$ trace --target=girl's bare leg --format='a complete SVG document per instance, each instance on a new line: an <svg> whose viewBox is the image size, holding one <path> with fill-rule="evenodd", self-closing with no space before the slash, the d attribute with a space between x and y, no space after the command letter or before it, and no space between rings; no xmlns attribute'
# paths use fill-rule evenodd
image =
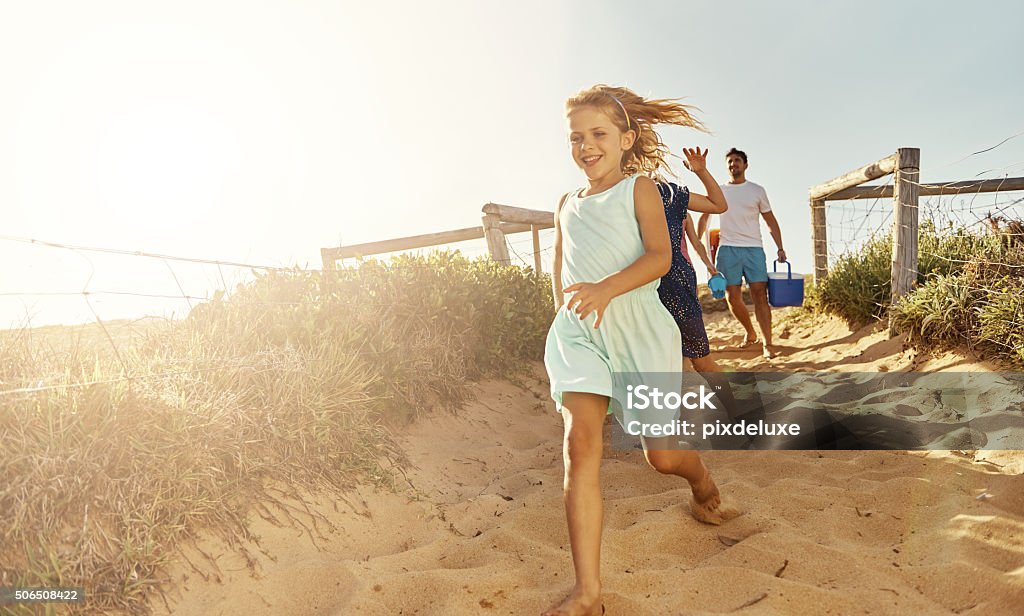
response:
<svg viewBox="0 0 1024 616"><path fill-rule="evenodd" d="M602 500L600 491L599 474L603 446L602 429L608 406L608 398L597 394L568 392L563 395L564 440L563 449L565 471L564 478L564 498L576 583L571 593L559 606L544 612L544 616L599 616L602 612L600 576L600 547L603 518Z"/></svg>
<svg viewBox="0 0 1024 616"><path fill-rule="evenodd" d="M667 450L667 439L644 439L645 456L652 467L663 474L671 474L687 479L692 491L691 514L699 521L709 524L718 525L739 515L740 511L730 505L723 505L719 491L707 468L696 451L688 450Z"/></svg>

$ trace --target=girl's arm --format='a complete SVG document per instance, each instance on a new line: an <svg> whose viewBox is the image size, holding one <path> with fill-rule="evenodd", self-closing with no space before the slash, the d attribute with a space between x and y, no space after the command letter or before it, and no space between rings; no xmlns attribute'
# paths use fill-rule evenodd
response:
<svg viewBox="0 0 1024 616"><path fill-rule="evenodd" d="M562 266L562 245L560 229L560 211L569 193L562 195L554 214L554 235L552 273L552 289L554 296L554 304L556 311L561 308L564 301L564 296L562 288L561 274Z"/></svg>
<svg viewBox="0 0 1024 616"><path fill-rule="evenodd" d="M633 263L622 270L595 283L576 283L564 289L564 293L575 293L567 302L567 307L575 311L581 319L596 311L598 316L593 327L597 328L611 299L664 276L671 267L671 244L661 196L653 180L642 176L636 179L634 190L634 208L640 231L645 252Z"/></svg>
<svg viewBox="0 0 1024 616"><path fill-rule="evenodd" d="M701 242L695 228L691 217L687 216L685 223L685 230L687 238L697 254L705 265L710 275L717 275L717 270L714 266L709 257L706 248Z"/></svg>
<svg viewBox="0 0 1024 616"><path fill-rule="evenodd" d="M690 193L689 210L705 213L720 214L726 211L728 207L725 197L719 185L707 169L706 162L707 149L702 153L699 148L693 149L684 148L685 160L684 165L698 176L707 192L707 196L697 193Z"/></svg>

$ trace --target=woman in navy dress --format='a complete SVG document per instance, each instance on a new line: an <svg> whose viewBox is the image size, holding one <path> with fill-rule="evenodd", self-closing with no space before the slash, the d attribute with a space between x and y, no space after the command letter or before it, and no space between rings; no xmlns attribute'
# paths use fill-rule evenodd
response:
<svg viewBox="0 0 1024 616"><path fill-rule="evenodd" d="M722 371L711 357L708 340L698 299L696 273L685 252L684 235L694 234L692 225L687 216L688 210L711 213L722 213L728 208L725 198L718 184L707 170L706 161L707 149L684 149L686 167L697 175L708 192L707 196L690 192L685 186L681 187L671 182L659 182L658 187L661 194L670 235L672 250L672 263L669 272L662 278L658 291L663 303L675 319L682 337L682 355L690 359L696 372L717 372ZM713 268L701 243L697 241L693 246L712 273Z"/></svg>

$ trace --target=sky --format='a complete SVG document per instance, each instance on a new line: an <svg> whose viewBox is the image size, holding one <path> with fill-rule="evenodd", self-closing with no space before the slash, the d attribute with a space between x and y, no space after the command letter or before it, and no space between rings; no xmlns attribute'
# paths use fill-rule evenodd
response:
<svg viewBox="0 0 1024 616"><path fill-rule="evenodd" d="M675 153L688 146L709 147L709 169L720 182L727 179L723 154L734 145L749 153L748 179L766 186L795 271L813 271L807 188L905 147L921 147L922 182L1024 175L1024 134L1024 83L1013 76L1024 74L1024 6L1019 1L985 2L983 11L964 3L891 1L825 2L335 2L320 1L0 2L0 260L0 328L160 315L182 317L195 302L143 296L205 296L248 279L250 270L53 248L21 239L266 265L320 267L320 248L480 225L481 208L487 201L551 211L560 195L585 183L568 154L564 99L595 83L625 85L648 97L681 97L698 108L712 135L671 127L660 134ZM509 237L517 251L530 252L528 234ZM470 256L485 253L482 241L458 245ZM679 167L681 180L700 193L698 179Z"/></svg>

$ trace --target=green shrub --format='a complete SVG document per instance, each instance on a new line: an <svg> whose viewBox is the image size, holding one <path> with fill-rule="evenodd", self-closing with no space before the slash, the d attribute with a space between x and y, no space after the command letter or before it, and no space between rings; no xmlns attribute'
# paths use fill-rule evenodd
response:
<svg viewBox="0 0 1024 616"><path fill-rule="evenodd" d="M929 276L924 283L901 299L890 311L897 330L909 332L919 341L947 346L964 345L987 356L1010 364L1024 365L1024 302L1021 298L1021 289L1024 285L1024 247L1007 242L1003 237L989 236L965 238L963 234L936 244L934 258L939 270L946 264L947 272Z"/></svg>
<svg viewBox="0 0 1024 616"><path fill-rule="evenodd" d="M835 314L854 324L864 324L881 317L884 313L890 299L891 242L888 236L878 236L865 243L859 251L840 256L830 268L827 276L807 290L805 305L811 310Z"/></svg>
<svg viewBox="0 0 1024 616"><path fill-rule="evenodd" d="M295 346L302 348L328 341L380 369L374 392L395 415L407 418L428 401L451 406L464 400L466 379L519 372L527 360L542 359L544 340L553 312L549 275L536 276L530 269L500 265L488 259L469 260L455 252L436 252L426 256L398 256L387 262L367 261L356 267L323 272L272 272L258 276L255 282L237 290L231 297L208 306L190 318L192 333L215 345Z"/></svg>
<svg viewBox="0 0 1024 616"><path fill-rule="evenodd" d="M926 278L931 275L948 275L960 273L970 264L998 259L1006 252L1000 237L992 234L976 234L965 229L949 226L938 228L928 220L921 224L918 241L919 265L918 285L924 283Z"/></svg>
<svg viewBox="0 0 1024 616"><path fill-rule="evenodd" d="M978 341L985 346L991 355L1019 365L1024 364L1024 301L1021 294L1021 288L1024 278L1020 276L1007 276L1000 280L977 308L977 323L976 336Z"/></svg>
<svg viewBox="0 0 1024 616"><path fill-rule="evenodd" d="M806 305L809 309L837 315L858 326L885 317L891 303L891 276L892 254L891 234L874 236L858 250L839 257L829 270L828 276L808 290ZM918 286L923 285L933 276L948 276L957 274L979 260L986 261L1000 258L1005 252L999 237L991 235L977 235L966 230L949 227L938 229L930 220L920 224L918 243Z"/></svg>
<svg viewBox="0 0 1024 616"><path fill-rule="evenodd" d="M977 328L976 307L980 295L958 275L937 274L905 296L891 310L892 323L901 331L908 331L924 340L954 344L971 344Z"/></svg>

